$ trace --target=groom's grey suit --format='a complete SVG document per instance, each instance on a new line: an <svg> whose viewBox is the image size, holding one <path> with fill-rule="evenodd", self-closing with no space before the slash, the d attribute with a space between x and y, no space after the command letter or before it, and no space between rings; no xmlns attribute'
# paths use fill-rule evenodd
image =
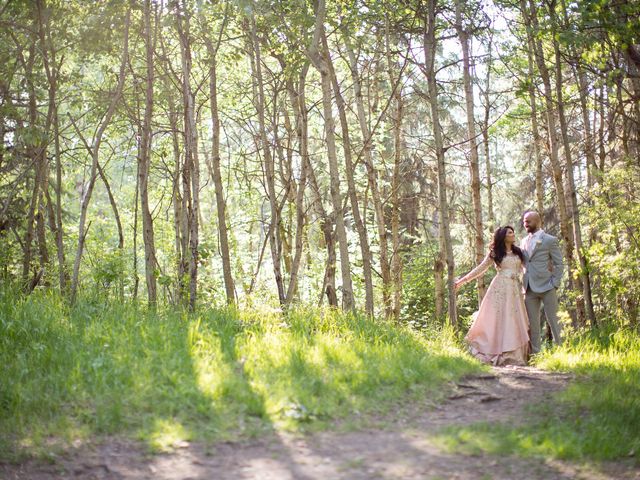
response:
<svg viewBox="0 0 640 480"><path fill-rule="evenodd" d="M526 267L523 282L525 292L525 304L529 320L530 326L532 353L540 352L541 343L540 330L540 306L543 306L555 343L561 344L560 330L557 317L558 302L556 291L560 285L564 268L562 255L557 238L542 231L533 236L529 235L522 240L521 247L526 255Z"/></svg>

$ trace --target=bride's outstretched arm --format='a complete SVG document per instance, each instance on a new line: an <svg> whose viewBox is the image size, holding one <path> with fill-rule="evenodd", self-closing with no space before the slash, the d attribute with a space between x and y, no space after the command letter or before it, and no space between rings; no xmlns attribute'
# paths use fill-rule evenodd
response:
<svg viewBox="0 0 640 480"><path fill-rule="evenodd" d="M458 289L463 285L474 280L484 274L488 270L492 263L492 261L489 252L485 257L481 263L468 273L462 277L457 280L454 284L455 288Z"/></svg>

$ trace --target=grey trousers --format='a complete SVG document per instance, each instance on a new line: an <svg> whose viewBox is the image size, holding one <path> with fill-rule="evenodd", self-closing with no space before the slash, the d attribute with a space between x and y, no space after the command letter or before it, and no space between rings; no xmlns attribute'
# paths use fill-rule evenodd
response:
<svg viewBox="0 0 640 480"><path fill-rule="evenodd" d="M539 353L541 345L540 307L543 306L546 317L552 332L554 342L558 345L562 343L557 315L558 307L558 300L555 288L541 293L533 292L530 288L526 288L525 303L530 326L530 338L532 349L532 353Z"/></svg>

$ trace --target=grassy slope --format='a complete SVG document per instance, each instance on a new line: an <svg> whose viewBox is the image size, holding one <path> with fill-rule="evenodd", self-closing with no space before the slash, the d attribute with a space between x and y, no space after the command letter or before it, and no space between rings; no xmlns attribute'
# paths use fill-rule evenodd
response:
<svg viewBox="0 0 640 480"><path fill-rule="evenodd" d="M55 296L40 292L23 299L0 290L0 432L0 460L14 459L25 454L47 455L52 442L59 445L100 434L124 434L134 436L160 450L180 440L236 438L275 428L321 428L324 420L387 407L408 393L438 398L439 387L445 382L482 368L461 352L447 335L428 337L388 323L335 312L300 310L287 314L206 310L190 315L172 310L148 311L132 304L106 304L83 301L71 310Z"/></svg>
<svg viewBox="0 0 640 480"><path fill-rule="evenodd" d="M633 459L640 464L640 335L636 332L626 329L615 331L592 332L569 338L562 347L549 350L536 359L536 365L544 369L573 372L577 377L567 389L541 405L530 406L532 421L523 427L513 427L509 425L491 425L482 423L462 428L447 428L439 436L440 441L452 450L477 453L482 452L587 460L611 460L623 458Z"/></svg>

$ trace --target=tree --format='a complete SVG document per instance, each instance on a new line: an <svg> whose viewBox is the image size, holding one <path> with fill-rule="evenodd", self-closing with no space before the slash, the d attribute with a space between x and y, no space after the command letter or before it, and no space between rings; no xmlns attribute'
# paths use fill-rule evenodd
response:
<svg viewBox="0 0 640 480"><path fill-rule="evenodd" d="M106 112L93 137L90 147L92 161L88 183L83 191L78 229L78 242L74 264L71 287L71 300L75 301L78 289L79 280L80 266L85 244L86 236L88 232L87 219L87 212L95 184L98 173L99 166L100 148L105 131L112 119L123 92L126 75L126 68L128 63L129 45L129 31L131 15L131 10L127 9L124 22L124 38L118 80L113 94Z"/></svg>
<svg viewBox="0 0 640 480"><path fill-rule="evenodd" d="M182 72L182 87L184 118L184 160L181 174L182 178L183 195L186 200L186 215L187 225L184 233L188 233L188 239L189 309L195 310L196 305L198 282L199 209L200 181L195 99L191 86L191 80L192 60L191 56L190 13L185 0L181 0L175 11L177 29L179 34Z"/></svg>
<svg viewBox="0 0 640 480"><path fill-rule="evenodd" d="M464 91L466 107L466 116L470 159L469 164L471 176L471 188L473 208L474 234L474 247L476 264L481 264L485 254L483 232L483 220L481 199L479 159L475 122L474 103L474 97L471 67L471 55L469 41L470 35L467 24L472 21L463 19L465 2L457 0L455 7L456 22L455 26L462 50ZM478 296L481 302L485 289L484 280L480 277L477 282Z"/></svg>
<svg viewBox="0 0 640 480"><path fill-rule="evenodd" d="M249 32L252 57L251 61L254 74L254 89L257 93L256 104L259 126L259 134L264 162L264 176L271 213L268 235L271 250L274 273L278 295L280 305L285 305L286 297L282 272L282 243L280 226L280 208L275 186L275 162L271 150L271 146L267 134L265 116L265 107L266 103L264 89L264 81L262 73L262 58L260 44L257 33L255 14L255 9L251 8L251 12Z"/></svg>
<svg viewBox="0 0 640 480"><path fill-rule="evenodd" d="M440 248L446 262L447 272L448 302L448 318L451 325L457 328L456 296L454 288L455 269L449 221L449 208L447 194L447 176L445 158L445 149L438 102L438 87L436 78L437 24L436 12L437 8L437 0L428 0L424 22L423 48L424 52L427 76L428 93L431 112L431 119L435 144L437 168L439 228L439 240Z"/></svg>
<svg viewBox="0 0 640 480"><path fill-rule="evenodd" d="M324 35L324 22L326 15L326 6L324 0L319 0L316 11L316 22L314 30L314 39L308 51L309 58L321 75L322 98L328 159L331 181L331 197L334 211L336 226L336 233L339 247L342 282L342 306L346 311L355 308L350 268L348 245L342 207L342 197L340 189L340 175L337 158L334 121L332 111L332 92L330 71L328 65L328 54L322 42Z"/></svg>
<svg viewBox="0 0 640 480"><path fill-rule="evenodd" d="M204 38L209 56L209 96L211 115L211 162L210 173L214 183L218 224L218 231L227 303L231 304L235 303L235 286L231 269L231 261L226 213L226 202L221 172L220 147L220 118L218 106L218 98L217 54L220 48L223 34L228 20L229 8L227 3L215 43L206 32ZM202 21L206 26L206 19Z"/></svg>
<svg viewBox="0 0 640 480"><path fill-rule="evenodd" d="M157 301L156 266L157 262L154 236L153 221L149 204L149 173L151 157L152 121L154 98L154 40L151 27L151 0L145 0L143 13L146 71L144 119L141 128L138 159L139 193L140 197L145 255L145 273L149 305L155 305Z"/></svg>

